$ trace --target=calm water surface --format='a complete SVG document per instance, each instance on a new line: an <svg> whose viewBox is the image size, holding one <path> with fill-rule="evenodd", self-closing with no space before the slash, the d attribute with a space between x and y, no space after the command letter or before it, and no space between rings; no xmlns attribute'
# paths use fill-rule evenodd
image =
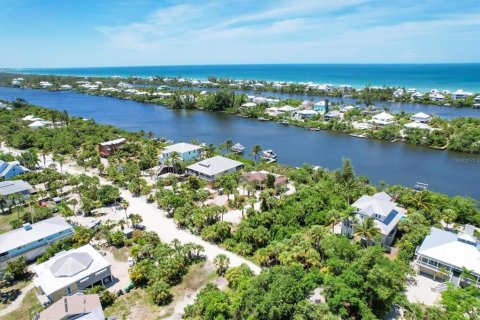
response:
<svg viewBox="0 0 480 320"><path fill-rule="evenodd" d="M129 130L142 130L154 132L158 136L181 141L189 141L194 138L206 143L220 144L227 139L242 143L249 151L257 143L265 149L275 149L281 163L296 166L307 163L334 169L341 166L342 157L351 159L358 174L370 177L371 181L377 183L382 180L390 184L402 184L406 186L412 186L418 181L429 183L430 189L453 195L467 195L480 201L480 156L446 151L441 151L399 143L394 143L356 138L324 131L316 132L294 127L279 125L273 122L261 122L257 120L241 118L226 114L183 110L171 110L164 107L113 98L84 95L74 92L53 92L38 90L7 88L0 88L0 99L12 100L19 96L31 103L60 110L66 110L70 114L94 119L100 123L111 124Z"/></svg>

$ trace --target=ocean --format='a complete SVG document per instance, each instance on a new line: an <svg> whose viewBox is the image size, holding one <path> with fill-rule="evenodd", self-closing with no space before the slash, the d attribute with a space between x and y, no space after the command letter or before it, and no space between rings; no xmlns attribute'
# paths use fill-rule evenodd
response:
<svg viewBox="0 0 480 320"><path fill-rule="evenodd" d="M361 88L367 85L413 88L422 91L429 91L433 89L453 91L459 89L475 92L480 92L480 63L468 63L466 64L269 64L247 65L198 65L110 67L78 68L44 68L10 69L2 71L16 72L30 74L41 74L87 76L111 76L116 75L124 77L134 76L143 77L157 76L172 77L194 78L200 80L205 80L210 76L233 79L277 81L308 82L337 85L350 85L356 88Z"/></svg>

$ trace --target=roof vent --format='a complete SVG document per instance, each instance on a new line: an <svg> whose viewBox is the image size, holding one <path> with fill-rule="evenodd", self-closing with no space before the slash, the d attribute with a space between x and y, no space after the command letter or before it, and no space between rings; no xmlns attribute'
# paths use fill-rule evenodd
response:
<svg viewBox="0 0 480 320"><path fill-rule="evenodd" d="M30 223L27 223L23 224L24 231L25 230L27 231L32 229L32 227Z"/></svg>

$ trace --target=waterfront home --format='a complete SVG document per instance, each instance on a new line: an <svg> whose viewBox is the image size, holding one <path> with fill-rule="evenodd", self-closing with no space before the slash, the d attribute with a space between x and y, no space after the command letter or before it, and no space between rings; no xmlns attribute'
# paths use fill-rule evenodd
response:
<svg viewBox="0 0 480 320"><path fill-rule="evenodd" d="M394 116L386 112L381 112L381 113L374 116L373 116L371 121L375 126L379 127L383 127L394 124L395 123L395 119Z"/></svg>
<svg viewBox="0 0 480 320"><path fill-rule="evenodd" d="M254 97L252 101L254 102L252 103L267 103L267 98L261 97Z"/></svg>
<svg viewBox="0 0 480 320"><path fill-rule="evenodd" d="M0 178L9 179L29 171L29 169L21 165L20 165L19 161L15 161L7 162L0 160Z"/></svg>
<svg viewBox="0 0 480 320"><path fill-rule="evenodd" d="M456 233L432 227L429 234L424 240L420 247L417 248L414 261L417 271L435 277L433 278L447 279L455 285L464 285L472 283L480 287L480 242L474 235L474 227L470 225L466 225L463 233ZM470 277L465 277L464 270L469 270Z"/></svg>
<svg viewBox="0 0 480 320"><path fill-rule="evenodd" d="M315 103L309 100L304 100L300 106L299 105L299 109L309 109L313 108L314 104Z"/></svg>
<svg viewBox="0 0 480 320"><path fill-rule="evenodd" d="M479 95L474 98L474 102L480 102L480 95Z"/></svg>
<svg viewBox="0 0 480 320"><path fill-rule="evenodd" d="M71 236L74 232L72 226L66 222L64 218L58 217L53 217L33 224L25 223L22 227L0 235L0 265L3 266L12 259L18 258L23 256L29 261L34 260L45 252L46 248L56 241Z"/></svg>
<svg viewBox="0 0 480 320"><path fill-rule="evenodd" d="M100 91L107 92L120 92L122 91L118 89L113 87L108 87L104 88L101 88Z"/></svg>
<svg viewBox="0 0 480 320"><path fill-rule="evenodd" d="M277 116L281 114L278 109L280 108L276 107L270 107L265 109L265 113L266 113L271 116Z"/></svg>
<svg viewBox="0 0 480 320"><path fill-rule="evenodd" d="M42 302L55 302L64 297L97 285L106 285L112 283L111 265L101 254L90 245L86 245L81 247L67 251L59 252L47 261L43 263L33 266L33 270L36 276L33 281L39 292Z"/></svg>
<svg viewBox="0 0 480 320"><path fill-rule="evenodd" d="M29 194L33 191L33 187L27 182L22 180L9 180L5 181L0 181L0 197L7 201L7 205L11 204L11 199L8 198L14 194L18 194L21 201L26 200L29 196Z"/></svg>
<svg viewBox="0 0 480 320"><path fill-rule="evenodd" d="M313 104L313 110L321 114L326 114L324 113L328 112L328 108L326 104L326 101L319 101Z"/></svg>
<svg viewBox="0 0 480 320"><path fill-rule="evenodd" d="M296 118L301 119L308 119L313 118L319 115L319 113L313 110L301 110L296 113Z"/></svg>
<svg viewBox="0 0 480 320"><path fill-rule="evenodd" d="M19 80L13 79L11 82L12 87L19 87L21 86L21 82Z"/></svg>
<svg viewBox="0 0 480 320"><path fill-rule="evenodd" d="M431 120L433 118L429 115L422 112L420 112L411 116L410 119L412 121L420 123L429 123Z"/></svg>
<svg viewBox="0 0 480 320"><path fill-rule="evenodd" d="M349 105L341 107L340 112L344 113L357 109L357 107L352 105Z"/></svg>
<svg viewBox="0 0 480 320"><path fill-rule="evenodd" d="M394 97L399 98L403 96L404 94L404 90L400 88L399 88L395 90L393 94Z"/></svg>
<svg viewBox="0 0 480 320"><path fill-rule="evenodd" d="M36 129L44 127L50 127L52 126L52 122L48 121L41 120L37 120L28 125L28 127L32 129Z"/></svg>
<svg viewBox="0 0 480 320"><path fill-rule="evenodd" d="M24 117L21 120L29 122L39 121L43 121L43 119L38 117L36 117L33 115L28 115Z"/></svg>
<svg viewBox="0 0 480 320"><path fill-rule="evenodd" d="M423 94L419 92L414 92L411 97L412 97L412 99L416 100L421 99L423 98Z"/></svg>
<svg viewBox="0 0 480 320"><path fill-rule="evenodd" d="M51 87L52 85L50 82L46 81L41 81L40 80L39 85L44 88Z"/></svg>
<svg viewBox="0 0 480 320"><path fill-rule="evenodd" d="M359 122L355 121L351 123L354 129L363 130L368 130L372 128L372 125L370 123L366 122Z"/></svg>
<svg viewBox="0 0 480 320"><path fill-rule="evenodd" d="M117 139L105 142L99 144L99 152L100 156L105 156L103 157L109 156L116 152L118 150L126 143L126 139L124 138L121 138Z"/></svg>
<svg viewBox="0 0 480 320"><path fill-rule="evenodd" d="M458 90L451 94L452 99L454 100L461 99L465 99L473 95L473 93L471 92L466 92L461 89Z"/></svg>
<svg viewBox="0 0 480 320"><path fill-rule="evenodd" d="M101 304L100 299L98 294L90 294L86 295L82 294L78 294L64 297L51 305L47 308L36 315L32 320L53 320L51 319L62 320L78 319L89 320L104 320L105 318Z"/></svg>
<svg viewBox="0 0 480 320"><path fill-rule="evenodd" d="M132 88L134 87L130 84L122 82L120 82L116 85L119 87L123 89L127 89Z"/></svg>
<svg viewBox="0 0 480 320"><path fill-rule="evenodd" d="M406 210L404 208L398 207L395 201L385 192L381 192L372 196L364 195L351 205L356 209L356 217L357 223L361 223L361 220L371 217L375 219L375 225L379 230L382 236L382 242L384 246L390 246L394 239L397 230L397 226L401 219L405 217ZM350 219L346 219L342 225L342 234L349 236L352 236L355 232L354 221Z"/></svg>
<svg viewBox="0 0 480 320"><path fill-rule="evenodd" d="M248 102L243 104L240 106L247 108L252 108L257 106L257 104L253 102Z"/></svg>
<svg viewBox="0 0 480 320"><path fill-rule="evenodd" d="M261 171L252 171L243 173L240 177L240 181L244 181L250 185L254 188L266 188L266 182L268 178L268 175L272 175L275 177L274 182L274 189L277 190L287 185L288 183L288 178L284 176L274 174L263 170Z"/></svg>
<svg viewBox="0 0 480 320"><path fill-rule="evenodd" d="M412 122L404 125L404 128L407 129L417 129L426 130L430 130L432 129L428 124L420 122Z"/></svg>
<svg viewBox="0 0 480 320"><path fill-rule="evenodd" d="M235 172L239 170L243 167L243 163L227 158L220 156L216 156L209 158L191 165L187 167L187 174L198 177L205 180L210 183L212 183L216 180L222 175Z"/></svg>
<svg viewBox="0 0 480 320"><path fill-rule="evenodd" d="M175 151L178 154L181 161L185 161L194 160L198 158L201 154L202 147L197 145L182 142L171 145L164 148L159 157L160 163L164 165Z"/></svg>
<svg viewBox="0 0 480 320"><path fill-rule="evenodd" d="M292 113L298 111L298 109L289 105L284 105L286 106L281 106L283 107L278 108L278 112L283 113Z"/></svg>
<svg viewBox="0 0 480 320"><path fill-rule="evenodd" d="M64 84L66 85L61 85L60 88L60 90L71 90L72 88L72 86L70 85Z"/></svg>
<svg viewBox="0 0 480 320"><path fill-rule="evenodd" d="M443 102L445 100L445 96L443 94L437 93L432 93L429 95L429 99L432 101Z"/></svg>
<svg viewBox="0 0 480 320"><path fill-rule="evenodd" d="M337 110L334 110L330 111L324 115L324 120L328 121L331 120L339 120L343 119L344 114Z"/></svg>

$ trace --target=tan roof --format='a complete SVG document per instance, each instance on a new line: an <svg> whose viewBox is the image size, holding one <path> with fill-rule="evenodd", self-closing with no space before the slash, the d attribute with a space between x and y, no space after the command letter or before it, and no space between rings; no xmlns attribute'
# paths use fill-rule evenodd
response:
<svg viewBox="0 0 480 320"><path fill-rule="evenodd" d="M91 314L90 319L104 319L104 316L99 297L97 294L92 294L88 295L73 295L64 297L43 311L39 313L35 319L40 320L45 320L62 319L73 316Z"/></svg>

